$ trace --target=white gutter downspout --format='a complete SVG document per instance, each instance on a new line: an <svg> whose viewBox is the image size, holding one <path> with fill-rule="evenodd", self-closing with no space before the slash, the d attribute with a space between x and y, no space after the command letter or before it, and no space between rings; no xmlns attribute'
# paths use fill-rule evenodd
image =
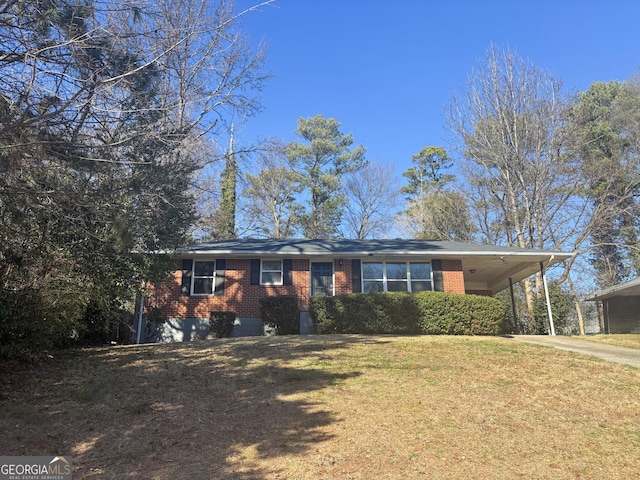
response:
<svg viewBox="0 0 640 480"><path fill-rule="evenodd" d="M556 335L555 330L553 319L548 286L543 264L544 263L540 262L540 266L543 283L544 290L548 316L549 320L550 330L549 335L554 336ZM554 255L552 255L549 260L550 263L553 259Z"/></svg>
<svg viewBox="0 0 640 480"><path fill-rule="evenodd" d="M136 344L140 344L141 343L141 339L143 319L144 298L144 294L145 282L143 282L142 287L139 309Z"/></svg>

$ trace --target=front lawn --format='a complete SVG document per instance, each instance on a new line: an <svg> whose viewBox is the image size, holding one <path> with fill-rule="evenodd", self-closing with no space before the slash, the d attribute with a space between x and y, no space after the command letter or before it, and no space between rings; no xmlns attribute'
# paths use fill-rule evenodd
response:
<svg viewBox="0 0 640 480"><path fill-rule="evenodd" d="M2 455L72 455L75 479L290 479L522 479L555 480L637 478L640 453L640 369L502 338L425 336L407 337L338 335L227 339L178 344L98 348L57 353L47 364L3 373L0 406L0 450Z"/></svg>

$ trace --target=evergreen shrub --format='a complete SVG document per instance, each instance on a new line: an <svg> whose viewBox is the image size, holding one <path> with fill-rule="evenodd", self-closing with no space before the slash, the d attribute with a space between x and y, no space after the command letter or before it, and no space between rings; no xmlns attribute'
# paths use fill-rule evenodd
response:
<svg viewBox="0 0 640 480"><path fill-rule="evenodd" d="M215 336L217 338L221 338L230 337L233 332L236 318L236 313L229 311L212 311L210 314L210 331L209 335Z"/></svg>
<svg viewBox="0 0 640 480"><path fill-rule="evenodd" d="M264 324L274 329L277 335L300 334L299 305L297 296L293 295L280 295L278 296L268 296L260 299L260 307L261 317Z"/></svg>
<svg viewBox="0 0 640 480"><path fill-rule="evenodd" d="M347 333L380 334L389 333L404 334L419 333L417 320L418 312L417 304L411 294L394 292L392 293L374 293L341 295L329 297L311 297L310 302L310 314L317 328L319 333Z"/></svg>
<svg viewBox="0 0 640 480"><path fill-rule="evenodd" d="M419 321L421 333L433 335L437 334L460 335L498 335L507 333L511 330L503 303L499 300L491 297L475 295L466 295L438 292L420 292L415 295L420 310Z"/></svg>
<svg viewBox="0 0 640 480"><path fill-rule="evenodd" d="M402 334L496 335L510 331L503 303L491 297L434 292L422 292L414 294L394 292L388 293L353 294L328 297L311 297L310 302L310 313L319 333Z"/></svg>

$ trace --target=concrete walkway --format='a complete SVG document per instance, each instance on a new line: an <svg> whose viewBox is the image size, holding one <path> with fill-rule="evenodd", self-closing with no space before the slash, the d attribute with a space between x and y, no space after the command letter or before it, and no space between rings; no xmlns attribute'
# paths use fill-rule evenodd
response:
<svg viewBox="0 0 640 480"><path fill-rule="evenodd" d="M526 335L516 335L505 337L516 341L538 344L553 347L562 350L574 352L598 357L608 361L624 364L640 368L640 349L635 349L608 345L596 342L581 340L574 337L562 336Z"/></svg>

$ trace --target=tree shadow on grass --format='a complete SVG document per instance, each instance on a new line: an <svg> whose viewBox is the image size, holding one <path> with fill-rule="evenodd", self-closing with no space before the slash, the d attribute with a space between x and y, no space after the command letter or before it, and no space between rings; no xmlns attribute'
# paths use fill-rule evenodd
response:
<svg viewBox="0 0 640 480"><path fill-rule="evenodd" d="M332 439L324 428L340 419L323 407L322 398L323 390L358 376L358 370L332 360L353 342L381 343L379 338L347 336L315 336L212 340L188 344L152 345L94 349L64 354L60 360L41 369L26 388L12 399L3 401L0 416L0 442L4 454L19 455L71 454L74 462L74 478L233 479L256 479L293 476L286 469L286 457L311 454L316 443Z"/></svg>

